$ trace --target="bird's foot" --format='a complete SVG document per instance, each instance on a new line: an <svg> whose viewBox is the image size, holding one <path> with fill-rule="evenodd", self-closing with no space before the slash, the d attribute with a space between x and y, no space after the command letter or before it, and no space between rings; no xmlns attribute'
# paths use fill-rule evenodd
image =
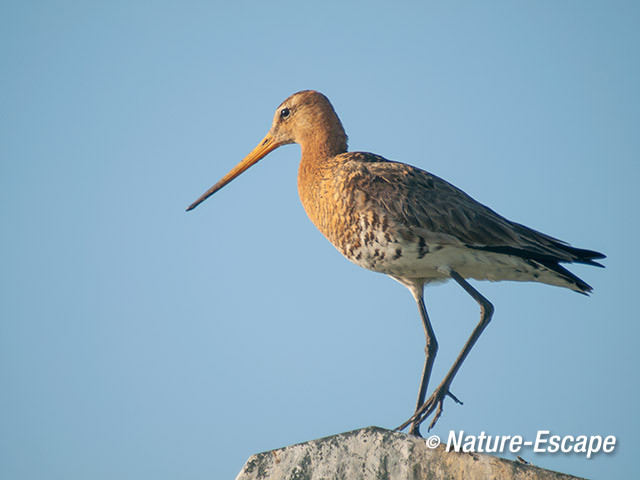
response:
<svg viewBox="0 0 640 480"><path fill-rule="evenodd" d="M429 425L428 430L429 431L433 428L443 412L443 407L444 401L447 396L451 397L458 404L462 405L462 402L454 395L450 392L448 386L441 385L425 403L426 407L423 414L420 417L418 421L421 423L429 417L435 411L434 417Z"/></svg>
<svg viewBox="0 0 640 480"><path fill-rule="evenodd" d="M411 424L410 434L421 436L419 432L419 427L432 413L434 416L428 428L428 432L432 429L442 414L444 401L447 396L451 397L455 402L461 405L464 404L458 398L449 391L449 385L445 383L441 383L438 387L420 408L415 412L413 416L395 430L399 431Z"/></svg>

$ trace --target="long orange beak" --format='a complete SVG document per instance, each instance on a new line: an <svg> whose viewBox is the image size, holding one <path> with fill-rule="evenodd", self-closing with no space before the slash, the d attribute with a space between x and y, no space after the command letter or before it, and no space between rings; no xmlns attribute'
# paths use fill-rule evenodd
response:
<svg viewBox="0 0 640 480"><path fill-rule="evenodd" d="M268 133L263 140L239 163L228 173L213 186L187 208L187 211L192 210L205 200L241 174L269 153L281 145Z"/></svg>

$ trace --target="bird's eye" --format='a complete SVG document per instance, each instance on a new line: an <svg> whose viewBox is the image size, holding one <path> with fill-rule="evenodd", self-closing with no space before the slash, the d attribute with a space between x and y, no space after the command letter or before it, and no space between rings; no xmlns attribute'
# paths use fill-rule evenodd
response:
<svg viewBox="0 0 640 480"><path fill-rule="evenodd" d="M289 117L290 115L290 110L287 108L283 108L280 112L280 117L283 119L285 119Z"/></svg>

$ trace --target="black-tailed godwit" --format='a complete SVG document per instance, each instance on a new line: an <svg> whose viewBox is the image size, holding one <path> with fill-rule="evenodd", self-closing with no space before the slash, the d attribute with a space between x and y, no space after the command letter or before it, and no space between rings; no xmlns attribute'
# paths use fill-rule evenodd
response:
<svg viewBox="0 0 640 480"><path fill-rule="evenodd" d="M334 246L349 260L365 268L388 275L408 288L417 302L426 338L426 356L415 413L399 429L411 425L410 433L420 436L419 425L435 411L429 430L442 414L444 400L448 396L461 403L450 391L450 385L463 362L492 317L494 307L465 279L531 281L563 287L585 294L592 290L589 285L560 265L564 262L603 266L593 260L606 257L599 252L575 248L562 241L506 219L447 182L419 168L389 160L371 153L347 151L347 135L329 100L321 92L301 91L289 97L277 108L270 131L252 152L186 210L191 210L279 146L298 142L302 153L298 176L298 193L309 218ZM453 279L480 305L481 318L450 370L429 398L425 400L429 381L438 346L423 300L425 284Z"/></svg>

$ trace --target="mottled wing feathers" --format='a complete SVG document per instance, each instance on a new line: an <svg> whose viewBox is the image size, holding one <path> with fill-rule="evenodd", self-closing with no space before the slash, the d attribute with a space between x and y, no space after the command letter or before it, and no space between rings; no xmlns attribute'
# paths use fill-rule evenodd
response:
<svg viewBox="0 0 640 480"><path fill-rule="evenodd" d="M353 152L345 154L349 159L342 165L348 172L343 178L349 178L346 188L362 191L370 207L389 217L393 221L410 229L417 235L428 239L435 239L442 244L459 245L536 260L544 264L555 264L559 262L576 262L601 266L592 260L605 257L600 253L571 247L564 242L509 220L478 202L462 191L439 177L409 165L389 161L379 156L367 153Z"/></svg>

